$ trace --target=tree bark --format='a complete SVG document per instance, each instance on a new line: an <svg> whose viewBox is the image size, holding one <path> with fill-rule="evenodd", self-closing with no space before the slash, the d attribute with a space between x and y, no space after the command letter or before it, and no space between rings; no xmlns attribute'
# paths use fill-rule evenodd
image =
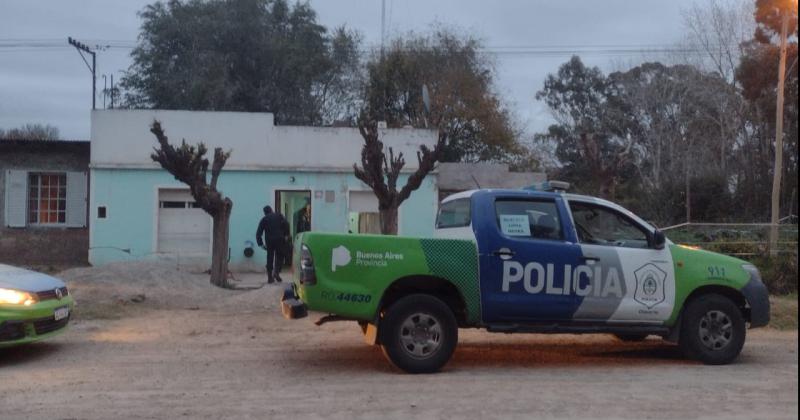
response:
<svg viewBox="0 0 800 420"><path fill-rule="evenodd" d="M381 233L385 235L398 235L398 207L391 207L386 209L380 209L380 213Z"/></svg>
<svg viewBox="0 0 800 420"><path fill-rule="evenodd" d="M686 223L691 223L691 182L690 177L689 166L687 163L685 171L685 213Z"/></svg>
<svg viewBox="0 0 800 420"><path fill-rule="evenodd" d="M213 222L212 255L212 263L210 271L210 279L211 283L219 287L225 288L229 287L227 279L228 270L229 248L229 221L233 204L231 200L226 198L224 207L212 218Z"/></svg>

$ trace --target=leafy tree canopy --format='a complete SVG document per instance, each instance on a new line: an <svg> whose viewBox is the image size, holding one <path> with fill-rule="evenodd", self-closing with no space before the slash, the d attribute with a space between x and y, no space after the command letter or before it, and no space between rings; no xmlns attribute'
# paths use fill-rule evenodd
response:
<svg viewBox="0 0 800 420"><path fill-rule="evenodd" d="M476 161L509 160L509 155L520 151L517 141L519 133L508 110L494 91L494 72L491 61L480 52L482 45L480 41L470 36L462 36L449 29L436 29L428 34L409 34L393 41L382 54L375 54L367 65L366 102L361 118L371 121L386 121L389 127L405 126L441 128L447 132L449 142L442 157L444 161ZM423 102L423 85L428 87L430 101L430 112L426 114Z"/></svg>
<svg viewBox="0 0 800 420"><path fill-rule="evenodd" d="M169 0L148 5L140 14L143 22L138 45L132 52L133 63L123 77L121 85L126 90L125 101L128 107L170 109L272 112L279 124L321 124L345 112L334 105L348 102L340 97L353 94L348 85L357 76L359 36L343 27L330 32L317 22L316 14L308 3L296 3L290 6L286 0Z"/></svg>

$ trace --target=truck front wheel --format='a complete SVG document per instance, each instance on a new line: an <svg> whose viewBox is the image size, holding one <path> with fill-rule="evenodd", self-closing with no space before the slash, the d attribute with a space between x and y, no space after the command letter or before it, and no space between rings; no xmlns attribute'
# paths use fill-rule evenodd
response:
<svg viewBox="0 0 800 420"><path fill-rule="evenodd" d="M398 368L409 373L431 373L440 370L451 358L458 340L458 331L457 322L453 313L447 305L433 296L422 294L413 294L400 299L389 307L380 323L381 347L387 358Z"/></svg>
<svg viewBox="0 0 800 420"><path fill-rule="evenodd" d="M740 310L734 302L724 296L716 294L706 294L694 299L688 303L684 311L680 334L679 345L687 357L712 365L719 365L731 363L740 353L745 340L746 328L745 322Z"/></svg>

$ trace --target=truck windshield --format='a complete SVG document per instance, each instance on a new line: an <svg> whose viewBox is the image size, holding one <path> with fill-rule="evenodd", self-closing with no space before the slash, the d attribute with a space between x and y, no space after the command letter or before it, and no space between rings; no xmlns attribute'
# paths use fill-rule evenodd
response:
<svg viewBox="0 0 800 420"><path fill-rule="evenodd" d="M441 205L437 216L436 229L462 227L469 226L471 222L470 219L470 198L464 198L446 202Z"/></svg>

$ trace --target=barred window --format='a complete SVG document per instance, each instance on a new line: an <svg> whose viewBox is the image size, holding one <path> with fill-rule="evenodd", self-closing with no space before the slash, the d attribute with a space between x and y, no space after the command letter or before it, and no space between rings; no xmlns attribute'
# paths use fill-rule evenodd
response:
<svg viewBox="0 0 800 420"><path fill-rule="evenodd" d="M29 173L28 210L28 223L41 225L66 224L66 206L67 196L66 192L67 178L66 173Z"/></svg>

